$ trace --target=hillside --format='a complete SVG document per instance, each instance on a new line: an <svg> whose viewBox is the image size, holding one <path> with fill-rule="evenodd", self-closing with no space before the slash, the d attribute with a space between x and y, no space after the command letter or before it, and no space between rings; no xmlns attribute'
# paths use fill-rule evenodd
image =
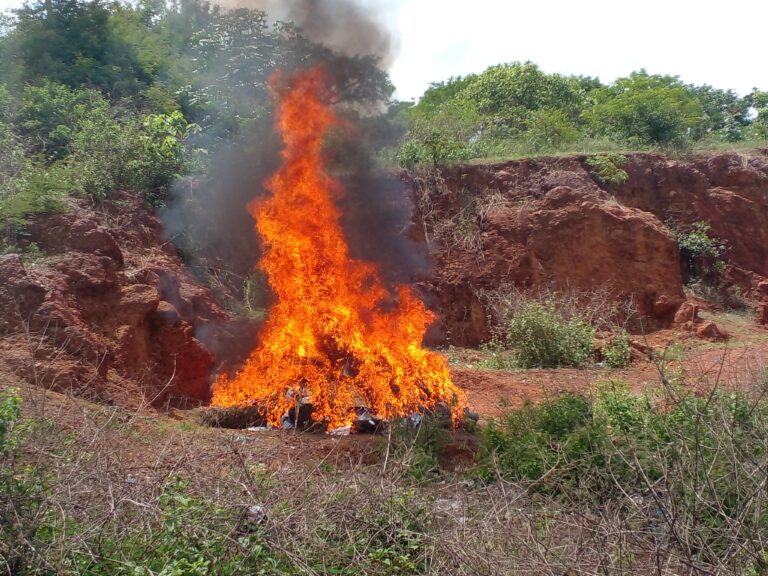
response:
<svg viewBox="0 0 768 576"><path fill-rule="evenodd" d="M408 175L416 202L410 235L428 247L433 268L428 276L414 279L441 320L432 340L442 345L477 347L491 340L498 314L493 300L517 289L526 294L559 293L570 298L599 299L606 319L614 311L642 351L642 341L660 333L668 340L698 338L725 342L729 331L696 312L727 313L735 306L757 336L766 311L766 185L768 170L765 150L745 155L719 154L678 161L651 154L628 155L623 165L628 179L618 184L606 184L589 166L589 157L564 157L450 168L422 176ZM245 357L255 339L259 321L240 319L191 271L163 235L160 221L134 196L125 192L119 199L94 206L82 201L66 213L34 216L23 241L37 251L1 257L3 307L11 312L3 318L2 360L11 371L40 386L130 408L142 405L194 407L207 402L213 374ZM688 268L697 261L682 257L674 231L691 230L695 223L706 223L709 236L725 244L720 275L713 279L696 279Z"/></svg>
<svg viewBox="0 0 768 576"><path fill-rule="evenodd" d="M676 160L648 154L626 155L626 181L609 185L593 172L589 157L575 156L446 168L439 172L406 175L416 199L409 235L428 249L434 268L413 282L440 316L442 327L433 337L449 358L454 381L465 390L485 432L443 431L431 422L414 430L393 426L388 434L340 436L210 428L205 423L210 381L218 368L242 362L256 338L259 320L244 320L222 306L233 301L195 276L164 237L160 221L130 192L111 202L73 204L67 212L33 216L26 229L23 253L0 256L3 309L0 382L21 391L24 421L46 423L27 429L11 424L12 438L24 434L24 454L5 455L15 495L8 501L28 532L14 532L10 557L21 566L57 561L57 573L123 574L121 566L185 566L191 556L220 573L326 573L363 566L366 574L421 573L481 574L514 573L523 565L545 572L557 566L607 566L610 573L696 574L715 566L750 565L750 553L719 561L718 546L738 542L749 550L763 530L752 523L735 531L701 531L707 512L685 509L684 529L654 518L654 498L675 498L676 492L639 492L626 499L614 494L600 505L581 502L594 489L615 494L587 451L564 464L585 467L574 486L566 469L552 468L552 482L528 481L504 459L490 468L483 451L500 438L489 433L533 399L546 410L564 410L558 402L596 395L596 407L625 406L624 419L639 409L620 389L605 397L607 381L670 407L680 393L721 405L713 389L754 391L768 356L765 318L764 219L766 152L760 149L746 154L719 154ZM607 318L597 335L594 355L582 368L520 369L494 363L501 351L487 344L498 332L498 301L486 295L515 292L528 296L567 294L571 306L583 305ZM681 259L680 232L701 221L727 246L716 284L691 276L695 260ZM611 370L599 356L618 309L629 332L630 365ZM639 528L628 543L618 536L632 513L668 536L676 529L698 534L701 552L686 551L677 540L666 546ZM107 535L96 553L89 535L57 519L57 509L83 526L100 525ZM715 418L674 407L665 434L684 434L679 418ZM670 486L686 486L699 465L665 473ZM753 444L718 437L724 457ZM748 461L731 472L742 482L758 481ZM620 551L635 558L605 560L599 550ZM701 494L707 502L722 497L720 483ZM42 556L29 555L23 539L33 539ZM761 509L762 500L744 497L749 510ZM641 558L664 559L661 573ZM718 419L706 424L707 435L725 425ZM694 451L707 467L713 454ZM525 527L544 522L549 528L532 532ZM640 305L615 307L630 297ZM662 392L668 379L681 387ZM566 410L554 422L569 422ZM48 497L33 492L44 484ZM49 529L61 535L47 540Z"/></svg>
<svg viewBox="0 0 768 576"><path fill-rule="evenodd" d="M528 61L509 61L431 84L417 101L396 101L391 75L405 62L424 83L436 69L397 55L402 41L460 68L468 52L482 56L461 32L445 54L424 33L433 18L414 18L417 43L402 37L393 14L411 3L352 0L253 0L244 4L201 0L33 0L0 15L0 573L12 576L347 576L652 575L657 576L768 575L768 94L686 82L679 76L616 68L609 79L552 72ZM528 23L549 49L564 40L544 21ZM466 28L466 6L439 7ZM600 13L625 32L627 16L614 9ZM760 79L758 66L737 69Z"/></svg>

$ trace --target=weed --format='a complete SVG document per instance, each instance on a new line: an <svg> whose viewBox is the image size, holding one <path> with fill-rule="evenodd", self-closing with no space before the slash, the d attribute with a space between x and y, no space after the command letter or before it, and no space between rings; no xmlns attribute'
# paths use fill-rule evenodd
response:
<svg viewBox="0 0 768 576"><path fill-rule="evenodd" d="M625 516L650 506L648 519L683 556L696 565L764 567L762 539L768 525L764 470L768 462L767 432L768 402L764 390L737 391L713 389L703 396L694 396L668 386L658 399L633 395L624 383L612 381L598 386L595 397L566 395L511 411L490 425L481 434L487 471L526 485L528 489L555 496L567 506L580 507L596 498L618 507Z"/></svg>

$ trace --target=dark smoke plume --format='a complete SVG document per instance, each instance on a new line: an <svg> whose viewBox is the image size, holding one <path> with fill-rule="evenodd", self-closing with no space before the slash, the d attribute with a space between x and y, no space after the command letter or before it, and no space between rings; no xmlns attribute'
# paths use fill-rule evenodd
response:
<svg viewBox="0 0 768 576"><path fill-rule="evenodd" d="M325 46L338 53L348 56L374 56L378 58L383 69L388 69L396 58L399 47L399 39L391 26L393 2L354 0L225 0L220 4L224 7L232 5L263 10L273 19L292 22L302 29L304 35L311 41Z"/></svg>

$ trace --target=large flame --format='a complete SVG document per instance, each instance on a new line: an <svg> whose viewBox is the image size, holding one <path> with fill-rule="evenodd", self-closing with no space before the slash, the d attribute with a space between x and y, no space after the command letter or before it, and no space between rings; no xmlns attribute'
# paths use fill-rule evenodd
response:
<svg viewBox="0 0 768 576"><path fill-rule="evenodd" d="M352 424L355 407L364 406L379 418L392 419L442 402L450 407L455 418L464 407L464 394L452 382L445 358L422 347L423 334L435 318L405 285L397 287L395 296L384 288L374 264L351 259L340 224L340 212L333 199L341 192L339 184L325 170L322 151L324 136L338 121L325 99L326 92L323 71L315 69L281 80L277 124L285 144L282 167L266 184L272 196L248 205L265 249L258 266L266 273L277 300L270 310L257 346L242 369L232 379L222 376L213 386L213 404L220 406L262 405L270 423L276 426L298 398L308 398L315 409L311 417L331 428Z"/></svg>

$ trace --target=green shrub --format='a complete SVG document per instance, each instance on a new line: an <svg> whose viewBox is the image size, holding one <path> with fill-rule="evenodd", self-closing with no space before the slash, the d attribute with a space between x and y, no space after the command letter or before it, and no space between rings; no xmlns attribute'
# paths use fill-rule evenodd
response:
<svg viewBox="0 0 768 576"><path fill-rule="evenodd" d="M517 364L524 368L540 367L545 368L554 368L567 366L578 367L583 366L591 356L595 332L593 328L587 320L577 316L566 318L551 301L530 301L519 308L504 327L507 345L515 351Z"/></svg>
<svg viewBox="0 0 768 576"><path fill-rule="evenodd" d="M723 273L725 264L722 258L726 250L726 245L723 241L711 236L711 227L707 222L697 221L692 224L688 230L676 230L675 224L671 224L675 232L680 252L680 256L684 271L684 275L687 281L694 281L700 279L711 282L719 280Z"/></svg>
<svg viewBox="0 0 768 576"><path fill-rule="evenodd" d="M611 368L624 368L630 365L631 359L631 349L629 336L627 332L623 329L611 335L610 339L603 345L601 352L605 365Z"/></svg>
<svg viewBox="0 0 768 576"><path fill-rule="evenodd" d="M38 469L23 462L22 453L30 429L26 422L21 421L21 399L16 390L12 388L0 395L0 573L23 574L30 552L29 542L34 539L39 527L39 511L45 496L46 487L41 473Z"/></svg>
<svg viewBox="0 0 768 576"><path fill-rule="evenodd" d="M598 387L594 398L566 395L534 405L529 403L491 422L480 434L486 473L523 483L528 489L553 495L564 503L599 502L631 515L649 505L651 521L670 535L672 546L680 547L690 559L711 563L741 561L750 563L762 555L764 534L768 527L768 497L764 489L768 452L768 400L762 387L753 391L712 391L701 397L669 388L657 399L634 395L623 382L608 382ZM738 555L728 555L732 550L740 550Z"/></svg>
<svg viewBox="0 0 768 576"><path fill-rule="evenodd" d="M188 172L191 160L191 155L184 142L200 129L198 125L188 123L181 112L174 111L169 114L151 114L143 118L137 137L137 155L126 164L129 175L127 184L136 190L141 191L146 202L152 206L164 205L167 192L176 179Z"/></svg>
<svg viewBox="0 0 768 576"><path fill-rule="evenodd" d="M457 138L437 132L432 132L421 140L411 139L405 141L396 154L396 160L401 167L410 169L423 165L429 165L434 167L467 161L473 157L470 145Z"/></svg>
<svg viewBox="0 0 768 576"><path fill-rule="evenodd" d="M168 115L151 114L138 121L134 118L117 118L112 112L84 121L80 131L73 137L73 151L67 162L76 175L80 193L99 199L104 199L120 188L139 191L150 206L159 206L164 203L166 194L173 182L187 171L189 157L184 140L197 129L196 125L188 124L180 112L175 111Z"/></svg>
<svg viewBox="0 0 768 576"><path fill-rule="evenodd" d="M64 200L72 190L73 186L71 173L62 166L47 166L38 163L26 162L20 172L5 183L4 189L0 193L0 219L4 224L5 232L10 234L24 225L28 216L36 213L45 212L59 211L64 209Z"/></svg>
<svg viewBox="0 0 768 576"><path fill-rule="evenodd" d="M525 120L525 127L524 140L532 150L554 150L578 140L581 134L578 128L563 110L553 109L542 109L531 112Z"/></svg>
<svg viewBox="0 0 768 576"><path fill-rule="evenodd" d="M47 80L38 86L26 86L22 94L14 119L14 124L20 136L30 143L32 152L43 154L48 161L60 160L69 154L75 136L81 128L83 122L89 119L101 117L109 111L109 103L98 91L86 88L72 89L60 84Z"/></svg>
<svg viewBox="0 0 768 576"><path fill-rule="evenodd" d="M627 181L628 177L627 173L623 168L627 159L623 155L617 154L605 154L588 157L585 162L592 169L591 174L601 182L614 185L620 185Z"/></svg>
<svg viewBox="0 0 768 576"><path fill-rule="evenodd" d="M596 419L606 425L610 432L631 433L637 431L641 424L645 423L650 408L643 397L633 394L625 382L614 380L598 384L594 410Z"/></svg>
<svg viewBox="0 0 768 576"><path fill-rule="evenodd" d="M239 515L237 509L226 509L205 498L192 494L188 481L175 477L168 480L159 499L159 516L151 522L151 530L144 529L139 521L129 530L120 530L118 526L109 526L117 533L104 532L101 536L99 556L94 556L88 549L88 543L81 549L73 551L72 560L74 572L79 574L136 576L141 575L188 576L256 574L260 575L283 574L278 561L267 545L261 530L256 526L241 535L237 533Z"/></svg>
<svg viewBox="0 0 768 576"><path fill-rule="evenodd" d="M592 401L582 396L567 394L557 398L545 401L537 405L527 402L519 409L511 411L497 421L492 421L481 431L481 442L485 456L488 470L496 470L506 478L516 481L534 481L536 490L556 494L567 488L571 489L579 484L579 478L589 470L599 469L604 459L600 445L607 441L606 431L594 422Z"/></svg>

